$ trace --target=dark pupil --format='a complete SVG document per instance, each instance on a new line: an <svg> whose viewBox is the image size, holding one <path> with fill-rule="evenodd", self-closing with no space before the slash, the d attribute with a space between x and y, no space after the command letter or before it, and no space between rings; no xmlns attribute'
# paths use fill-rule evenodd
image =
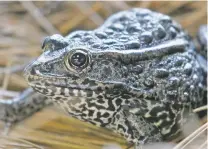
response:
<svg viewBox="0 0 208 149"><path fill-rule="evenodd" d="M75 66L79 66L79 67L84 65L86 63L87 59L85 54L81 53L76 53L72 55L71 60L71 64Z"/></svg>

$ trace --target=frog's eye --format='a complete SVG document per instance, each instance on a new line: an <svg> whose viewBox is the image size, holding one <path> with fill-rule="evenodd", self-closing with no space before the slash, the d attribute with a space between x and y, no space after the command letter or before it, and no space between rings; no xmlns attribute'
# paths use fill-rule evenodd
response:
<svg viewBox="0 0 208 149"><path fill-rule="evenodd" d="M70 69L72 69L79 70L79 71L87 67L89 63L90 59L89 53L86 50L82 49L75 49L77 50L72 50L67 56L65 59L66 66Z"/></svg>

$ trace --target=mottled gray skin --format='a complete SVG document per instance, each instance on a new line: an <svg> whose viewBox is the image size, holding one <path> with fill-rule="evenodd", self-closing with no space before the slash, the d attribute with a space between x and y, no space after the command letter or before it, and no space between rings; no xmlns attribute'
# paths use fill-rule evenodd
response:
<svg viewBox="0 0 208 149"><path fill-rule="evenodd" d="M196 55L195 48L189 36L183 31L179 25L168 16L145 9L131 9L133 10L123 11L111 16L101 27L92 31L77 31L72 33L65 38L59 35L54 35L46 38L42 47L44 51L42 55L25 69L25 77L31 87L36 91L47 97L62 108L72 116L79 119L99 126L108 128L124 136L127 140L136 144L167 140L174 138L181 133L180 126L185 124L188 118L192 113L192 109L201 105L205 94L206 84L205 76L200 64L197 60ZM72 56L79 52L85 53L85 64L79 67L72 64Z"/></svg>
<svg viewBox="0 0 208 149"><path fill-rule="evenodd" d="M47 97L33 91L32 88L29 88L25 90L19 96L11 100L5 100L1 99L0 102L0 120L1 120L10 125L11 124L18 122L29 116L38 111L47 105L51 103L51 101L47 99Z"/></svg>

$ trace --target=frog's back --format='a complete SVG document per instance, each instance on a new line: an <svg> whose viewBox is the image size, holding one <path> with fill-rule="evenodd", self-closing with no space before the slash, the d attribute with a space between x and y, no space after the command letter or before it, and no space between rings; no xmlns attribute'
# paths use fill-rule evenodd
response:
<svg viewBox="0 0 208 149"><path fill-rule="evenodd" d="M92 49L97 51L102 50L107 50L111 49L118 50L139 50L147 47L151 47L173 40L180 38L188 37L186 33L183 32L180 25L170 18L169 16L159 13L145 9L139 8L129 10L120 12L115 14L108 18L102 26L92 31L81 31L75 32L69 35L70 40L74 38L78 39L80 43L84 43L88 45Z"/></svg>

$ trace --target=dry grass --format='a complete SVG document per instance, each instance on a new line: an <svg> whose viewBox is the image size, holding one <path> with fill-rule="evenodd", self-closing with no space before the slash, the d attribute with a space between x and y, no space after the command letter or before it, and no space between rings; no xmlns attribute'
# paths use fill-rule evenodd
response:
<svg viewBox="0 0 208 149"><path fill-rule="evenodd" d="M1 84L0 93L0 99L11 99L17 96L23 89L27 88L27 84L22 77L22 71L26 64L41 53L40 47L42 40L45 36L57 33L65 35L76 29L87 29L85 30L93 29L102 24L107 17L111 14L121 10L128 9L132 7L145 7L170 15L176 20L194 37L200 24L206 24L206 19L207 17L206 12L207 6L206 2L199 2L179 1L175 2L139 1L137 2L0 2L0 18L1 22L0 27L0 86ZM156 144L143 147L145 149L168 148L181 149L204 149L207 145L206 135L207 127L206 118L198 121L201 126L194 132L178 143L169 144ZM108 145L102 148L105 149L115 149L120 147L116 145ZM207 110L207 105L194 110L194 112L198 112L201 110ZM192 122L190 128L195 131L192 127L193 123Z"/></svg>

